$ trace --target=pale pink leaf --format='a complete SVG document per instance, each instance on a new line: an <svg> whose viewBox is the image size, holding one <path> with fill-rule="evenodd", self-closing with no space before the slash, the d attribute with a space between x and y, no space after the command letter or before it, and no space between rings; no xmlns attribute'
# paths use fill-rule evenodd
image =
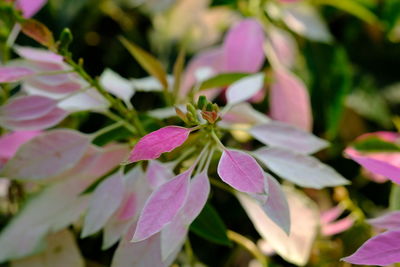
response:
<svg viewBox="0 0 400 267"><path fill-rule="evenodd" d="M190 133L190 129L176 126L167 126L151 133L141 138L132 151L129 160L130 162L134 162L142 160L146 160L155 159L159 157L162 153L171 151L177 147L181 146L185 142L188 137Z"/></svg>
<svg viewBox="0 0 400 267"><path fill-rule="evenodd" d="M313 157L289 151L289 150L278 148L263 148L256 151L255 154L259 160L265 164L270 170L281 177L290 181L300 186L318 189L326 187L344 185L349 183L348 181L332 168Z"/></svg>
<svg viewBox="0 0 400 267"><path fill-rule="evenodd" d="M16 132L10 133L0 137L0 158L8 160L9 159L14 156L14 155L20 147L23 144L27 142L41 133L42 132L36 131L18 131Z"/></svg>
<svg viewBox="0 0 400 267"><path fill-rule="evenodd" d="M161 245L162 259L166 259L171 256L174 252L182 246L187 234L189 226L200 213L207 201L210 190L210 184L206 172L202 172L194 177L191 181L189 194L185 204L178 214L175 217L172 222L167 225L161 232Z"/></svg>
<svg viewBox="0 0 400 267"><path fill-rule="evenodd" d="M265 124L257 125L250 129L250 134L255 138L261 142L267 145L274 147L279 147L291 150L303 154L311 154L316 152L328 146L328 142L324 140L317 137L310 133L285 123L280 122L276 121L271 121Z"/></svg>
<svg viewBox="0 0 400 267"><path fill-rule="evenodd" d="M28 60L36 62L48 63L55 64L59 64L63 62L63 58L62 56L48 50L30 47L18 46L14 46L14 49L17 54L22 57ZM25 2L34 2L38 0L36 0L25 0Z"/></svg>
<svg viewBox="0 0 400 267"><path fill-rule="evenodd" d="M294 264L302 266L306 264L310 255L313 243L317 233L319 218L318 210L314 202L301 192L291 188L283 188L289 205L291 224L291 231L289 236L268 217L260 205L253 199L247 195L238 193L237 196L239 200L249 217L257 231L279 255L287 261Z"/></svg>
<svg viewBox="0 0 400 267"><path fill-rule="evenodd" d="M74 235L68 230L64 230L57 233L51 234L47 236L46 241L46 247L44 251L39 254L30 256L22 259L11 262L11 267L42 267L46 266L69 267L85 267L85 262L76 243Z"/></svg>
<svg viewBox="0 0 400 267"><path fill-rule="evenodd" d="M244 19L232 27L228 32L223 43L224 59L224 66L223 68L224 72L247 72L251 73L256 72L261 68L265 59L263 49L263 43L265 38L263 28L257 20L253 19Z"/></svg>
<svg viewBox="0 0 400 267"><path fill-rule="evenodd" d="M264 193L264 174L262 168L258 164L255 159L246 153L241 151L233 150L229 150L225 149L222 155L218 165L218 173L222 180L234 188L238 190L243 192L254 193Z"/></svg>
<svg viewBox="0 0 400 267"><path fill-rule="evenodd" d="M54 99L41 96L22 96L11 99L4 105L0 107L0 118L4 120L8 120L17 121L34 119L42 117L46 115L56 107L57 103Z"/></svg>
<svg viewBox="0 0 400 267"><path fill-rule="evenodd" d="M56 107L49 112L43 116L38 118L25 120L0 120L0 125L6 128L18 131L25 130L41 130L49 128L55 126L68 116L68 112L62 109Z"/></svg>
<svg viewBox="0 0 400 267"><path fill-rule="evenodd" d="M59 94L63 96L63 97L67 94L69 94L73 92L75 92L84 87L81 82L72 80L62 81L58 83L51 82L38 78L41 76L34 76L26 80L24 86L27 86L27 84L34 87L39 89L42 91L48 92L54 94Z"/></svg>
<svg viewBox="0 0 400 267"><path fill-rule="evenodd" d="M190 176L192 172L192 167L190 169L170 180L162 185L155 191L154 191L146 202L139 218L137 228L133 237L132 241L135 242L141 241L153 235L161 230L165 225L171 221L183 206L186 200L189 190L189 184Z"/></svg>
<svg viewBox="0 0 400 267"><path fill-rule="evenodd" d="M355 222L354 218L350 215L342 219L327 224L323 224L321 228L321 233L326 236L330 236L333 235L338 234L345 231L351 227L354 223Z"/></svg>
<svg viewBox="0 0 400 267"><path fill-rule="evenodd" d="M264 74L261 73L249 76L248 76L239 80L228 87L226 92L227 102L230 105L234 105L244 101L248 100L254 96L263 89L264 83Z"/></svg>
<svg viewBox="0 0 400 267"><path fill-rule="evenodd" d="M372 156L365 156L359 153L352 148L348 148L345 150L345 154L369 171L375 174L383 175L388 178L395 183L400 184L400 167L393 165L389 162L384 161L376 159Z"/></svg>
<svg viewBox="0 0 400 267"><path fill-rule="evenodd" d="M223 115L222 122L221 120L220 124L233 124L237 123L252 124L250 125L257 124L264 124L269 122L270 120L266 115L258 111L252 107L249 103L243 102L244 103L239 103L239 104L232 107L227 113Z"/></svg>
<svg viewBox="0 0 400 267"><path fill-rule="evenodd" d="M34 71L28 68L22 67L5 66L1 66L0 69L0 83L7 83L16 82L21 80L35 73Z"/></svg>
<svg viewBox="0 0 400 267"><path fill-rule="evenodd" d="M341 259L347 262L354 264L363 265L372 265L385 266L396 263L400 262L400 229L385 232L374 237L365 242L355 253L348 257Z"/></svg>
<svg viewBox="0 0 400 267"><path fill-rule="evenodd" d="M2 175L13 179L35 181L45 179L59 174L75 166L84 155L91 141L90 137L75 131L69 130L56 130L44 133L38 136L21 146L15 155L4 167L1 172Z"/></svg>
<svg viewBox="0 0 400 267"><path fill-rule="evenodd" d="M283 10L283 20L289 29L306 38L315 41L325 42L327 43L332 42L333 38L329 31L328 27L314 7L310 5L300 4L296 5L290 5L286 6Z"/></svg>
<svg viewBox="0 0 400 267"><path fill-rule="evenodd" d="M262 205L263 210L265 211L268 216L272 221L289 235L291 226L289 206L285 195L281 188L280 184L275 178L270 175L266 173L266 182L268 182L268 198L266 203Z"/></svg>
<svg viewBox="0 0 400 267"><path fill-rule="evenodd" d="M130 99L131 99L135 92L132 84L129 80L125 79L110 69L106 69L101 75L100 78L100 82L106 90L119 98L123 100L127 103L130 103Z"/></svg>
<svg viewBox="0 0 400 267"><path fill-rule="evenodd" d="M21 10L24 17L25 18L29 18L36 14L42 7L46 4L47 0L17 0L16 3L17 8L18 8Z"/></svg>
<svg viewBox="0 0 400 267"><path fill-rule="evenodd" d="M371 219L368 220L368 223L375 227L383 229L393 230L392 229L400 228L400 211L393 211L388 213L387 213L379 217Z"/></svg>
<svg viewBox="0 0 400 267"><path fill-rule="evenodd" d="M101 229L105 225L107 221L113 213L117 210L123 199L124 185L122 177L120 171L105 180L98 185L95 190L90 201L88 210L88 214L86 215L81 236L83 238L95 233Z"/></svg>
<svg viewBox="0 0 400 267"><path fill-rule="evenodd" d="M321 213L321 219L320 219L322 224L327 224L332 222L338 218L343 213L344 209L339 205L325 211Z"/></svg>
<svg viewBox="0 0 400 267"><path fill-rule="evenodd" d="M312 130L312 115L308 91L303 82L293 74L283 69L277 69L274 74L274 80L271 87L270 94L270 114L273 119L291 124L301 129L308 131Z"/></svg>
<svg viewBox="0 0 400 267"><path fill-rule="evenodd" d="M291 68L295 62L295 58L297 53L297 45L295 39L286 31L280 28L272 26L267 29L267 40L270 44L273 52L275 56L279 61L282 65L288 68Z"/></svg>
<svg viewBox="0 0 400 267"><path fill-rule="evenodd" d="M152 188L155 189L157 188L166 182L171 178L174 177L173 168L173 167L165 163L162 163L156 160L150 160L147 168L146 175L149 183Z"/></svg>

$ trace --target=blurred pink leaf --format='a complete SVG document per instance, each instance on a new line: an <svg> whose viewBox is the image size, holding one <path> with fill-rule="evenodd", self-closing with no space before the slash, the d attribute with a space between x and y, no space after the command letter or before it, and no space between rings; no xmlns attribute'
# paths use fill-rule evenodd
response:
<svg viewBox="0 0 400 267"><path fill-rule="evenodd" d="M289 236L273 221L269 218L261 206L252 198L244 194L238 193L237 196L239 200L258 232L278 254L288 262L301 266L306 264L310 255L313 243L317 233L319 219L318 210L315 204L303 193L292 188L283 188L289 205L291 225L291 231Z"/></svg>
<svg viewBox="0 0 400 267"><path fill-rule="evenodd" d="M352 264L365 265L375 265L384 266L400 262L400 229L385 232L374 237L365 242L355 253L350 256L341 259Z"/></svg>
<svg viewBox="0 0 400 267"><path fill-rule="evenodd" d="M318 189L326 187L342 185L350 183L332 168L329 166L324 164L317 159L310 156L305 155L289 151L289 150L278 148L263 148L256 151L255 154L259 160L265 164L270 170L281 177L290 181L300 186Z"/></svg>
<svg viewBox="0 0 400 267"><path fill-rule="evenodd" d="M122 177L120 172L117 173L107 178L97 186L94 192L90 201L87 215L86 215L81 236L83 238L93 234L100 230L106 223L112 214L117 210L123 199L124 185Z"/></svg>
<svg viewBox="0 0 400 267"><path fill-rule="evenodd" d="M254 75L248 76L237 81L227 88L226 95L228 105L234 105L244 101L248 100L254 96L262 90L264 86L264 74L256 74Z"/></svg>
<svg viewBox="0 0 400 267"><path fill-rule="evenodd" d="M272 26L267 29L267 40L270 44L275 57L277 58L282 65L290 69L294 65L298 48L295 40L291 34L286 31L282 29L277 27ZM274 59L268 59L271 61Z"/></svg>
<svg viewBox="0 0 400 267"><path fill-rule="evenodd" d="M0 68L0 83L5 83L16 82L21 80L35 73L34 71L28 68L24 67L3 66L2 66Z"/></svg>
<svg viewBox="0 0 400 267"><path fill-rule="evenodd" d="M22 259L11 262L11 267L41 267L46 266L69 267L81 267L85 266L85 262L76 243L74 235L68 230L64 230L57 233L51 234L47 236L46 241L46 247L44 251L39 254L30 256Z"/></svg>
<svg viewBox="0 0 400 267"><path fill-rule="evenodd" d="M400 166L395 165L391 162L383 161L384 160L374 158L374 155L364 155L358 152L350 147L345 150L345 154L369 171L375 174L382 175L388 178L393 182L400 184ZM397 154L397 159L400 158ZM398 154L400 153L395 153Z"/></svg>
<svg viewBox="0 0 400 267"><path fill-rule="evenodd" d="M264 124L257 125L250 129L250 134L255 138L261 142L272 147L279 147L294 151L303 154L311 154L316 152L328 146L328 142L315 136L310 133L297 128L288 124L276 121L271 121Z"/></svg>
<svg viewBox="0 0 400 267"><path fill-rule="evenodd" d="M274 71L274 80L271 87L270 96L270 114L273 119L291 124L301 129L308 131L312 130L312 115L308 91L303 82L293 74L281 68Z"/></svg>
<svg viewBox="0 0 400 267"><path fill-rule="evenodd" d="M20 148L15 155L4 167L1 172L3 176L19 180L24 180L37 181L55 176L75 166L84 155L91 141L90 137L75 131L69 130L56 130L44 133L31 140Z"/></svg>
<svg viewBox="0 0 400 267"><path fill-rule="evenodd" d="M376 218L370 219L369 218L368 223L375 227L383 229L393 230L394 229L399 228L400 220L400 211L392 211Z"/></svg>
<svg viewBox="0 0 400 267"><path fill-rule="evenodd" d="M159 157L162 153L171 151L177 147L181 146L185 142L189 135L191 130L190 129L176 126L167 126L151 133L141 138L134 148L129 158L129 162L134 162L142 160L146 160L155 159Z"/></svg>
<svg viewBox="0 0 400 267"><path fill-rule="evenodd" d="M268 184L268 195L267 202L261 206L265 212L272 221L289 235L291 226L289 206L285 195L281 188L279 182L273 177L265 172L266 180Z"/></svg>
<svg viewBox="0 0 400 267"><path fill-rule="evenodd" d="M251 72L249 73L257 72L262 66L265 59L263 48L263 43L265 38L263 28L256 19L244 19L231 27L226 36L223 43L224 59L224 66L223 68L224 72Z"/></svg>
<svg viewBox="0 0 400 267"><path fill-rule="evenodd" d="M6 160L7 160L13 157L20 147L22 145L27 142L41 133L40 131L17 131L19 132L15 132L4 135L0 137L0 148L1 146L0 154L0 158Z"/></svg>
<svg viewBox="0 0 400 267"><path fill-rule="evenodd" d="M327 224L332 222L338 218L343 213L344 209L339 205L325 211L321 213L321 223L323 224Z"/></svg>
<svg viewBox="0 0 400 267"><path fill-rule="evenodd" d="M152 193L145 205L138 220L137 228L131 242L138 242L144 240L158 232L167 224L172 221L175 216L183 206L186 200L189 190L189 184L190 176L194 168L191 168L165 183Z"/></svg>
<svg viewBox="0 0 400 267"><path fill-rule="evenodd" d="M262 168L258 164L255 159L246 153L241 151L235 150L231 150L225 149L218 164L218 174L222 180L234 188L240 191L250 193L264 193L264 174Z"/></svg>
<svg viewBox="0 0 400 267"><path fill-rule="evenodd" d="M20 97L12 98L4 105L0 107L0 120L7 120L18 121L36 119L44 116L55 108L56 108L57 102L54 100L46 97L40 96L22 96Z"/></svg>
<svg viewBox="0 0 400 267"><path fill-rule="evenodd" d="M14 49L17 54L22 57L30 61L44 63L60 64L63 63L63 58L62 56L45 49L41 49L37 48L22 46L14 46ZM29 2L27 1L34 2L39 2L36 0L25 0L25 2Z"/></svg>
<svg viewBox="0 0 400 267"><path fill-rule="evenodd" d="M348 216L342 219L327 224L323 224L321 227L321 233L326 236L334 235L345 231L351 227L354 223L355 221L351 215Z"/></svg>
<svg viewBox="0 0 400 267"><path fill-rule="evenodd" d="M202 172L193 178L190 183L190 190L186 202L182 208L172 221L161 231L161 245L162 259L166 259L182 246L187 234L190 225L200 213L207 201L210 190L210 184L206 172Z"/></svg>
<svg viewBox="0 0 400 267"><path fill-rule="evenodd" d="M155 160L151 160L148 165L146 173L147 178L150 185L154 190L166 182L171 178L175 176L172 170L174 168L166 163L162 163L159 161Z"/></svg>
<svg viewBox="0 0 400 267"><path fill-rule="evenodd" d="M119 98L123 100L127 103L130 103L130 100L134 94L135 93L133 84L128 80L122 77L118 74L110 69L106 69L101 75L100 80L100 82L106 90Z"/></svg>
<svg viewBox="0 0 400 267"><path fill-rule="evenodd" d="M17 8L18 8L21 10L24 17L25 18L29 18L36 14L47 2L47 0L17 0L16 3Z"/></svg>

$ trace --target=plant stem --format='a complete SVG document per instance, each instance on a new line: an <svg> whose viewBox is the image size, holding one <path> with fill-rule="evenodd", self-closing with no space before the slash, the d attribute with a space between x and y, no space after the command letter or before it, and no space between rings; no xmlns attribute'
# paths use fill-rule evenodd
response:
<svg viewBox="0 0 400 267"><path fill-rule="evenodd" d="M103 113L102 114L117 122L121 120L124 126L124 127L134 134L137 134L137 130L128 122L122 118L115 114L111 112L108 111Z"/></svg>
<svg viewBox="0 0 400 267"><path fill-rule="evenodd" d="M229 192L227 193L235 194L234 190L230 187L219 181L213 178L209 178L209 180L212 185L217 187L224 191Z"/></svg>
<svg viewBox="0 0 400 267"><path fill-rule="evenodd" d="M262 266L267 267L268 265L268 260L260 250L255 243L246 237L238 233L228 229L227 234L228 238L241 246L251 253L262 265Z"/></svg>
<svg viewBox="0 0 400 267"><path fill-rule="evenodd" d="M74 71L78 74L87 82L93 87L104 97L109 101L112 107L116 110L122 115L128 118L132 123L136 129L138 134L141 136L145 135L144 129L138 117L138 113L134 107L130 110L129 110L123 105L122 101L118 99L111 96L100 84L97 80L92 78L83 68L80 64L78 64L69 57L65 57L67 63L72 67ZM127 126L126 122L124 125ZM107 114L108 116L111 114Z"/></svg>
<svg viewBox="0 0 400 267"><path fill-rule="evenodd" d="M90 134L93 140L94 139L100 136L117 128L123 125L125 123L122 121L118 121L106 127L102 128L95 132L91 134Z"/></svg>

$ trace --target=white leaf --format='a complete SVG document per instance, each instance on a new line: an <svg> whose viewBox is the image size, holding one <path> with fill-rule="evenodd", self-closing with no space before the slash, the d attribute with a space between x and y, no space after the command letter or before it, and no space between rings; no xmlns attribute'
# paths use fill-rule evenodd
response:
<svg viewBox="0 0 400 267"><path fill-rule="evenodd" d="M256 95L263 88L264 82L264 74L261 73L249 76L248 76L237 81L228 87L226 94L227 98L228 105L234 105L247 100Z"/></svg>

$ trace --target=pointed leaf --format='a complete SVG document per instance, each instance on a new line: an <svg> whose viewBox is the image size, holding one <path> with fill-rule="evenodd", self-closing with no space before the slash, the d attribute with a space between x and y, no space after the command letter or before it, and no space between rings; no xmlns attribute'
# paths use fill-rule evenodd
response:
<svg viewBox="0 0 400 267"><path fill-rule="evenodd" d="M264 193L264 176L262 168L258 164L255 159L246 153L241 151L233 150L229 150L225 149L222 155L218 165L218 173L222 180L236 189L243 192L254 193Z"/></svg>
<svg viewBox="0 0 400 267"><path fill-rule="evenodd" d="M107 91L118 97L123 100L127 103L130 103L130 100L133 96L135 92L133 88L133 86L130 81L122 77L118 74L110 69L106 69L101 75L100 78L100 82Z"/></svg>
<svg viewBox="0 0 400 267"><path fill-rule="evenodd" d="M151 75L158 79L164 88L168 88L167 76L163 67L159 61L150 54L131 42L121 36L119 39L124 46L130 53L147 72Z"/></svg>
<svg viewBox="0 0 400 267"><path fill-rule="evenodd" d="M292 152L288 150L277 148L264 148L255 152L255 154L259 160L263 162L269 169L281 177L290 181L300 186L320 189L325 187L343 185L348 184L348 181L345 179L331 167L322 163L315 158L308 156Z"/></svg>
<svg viewBox="0 0 400 267"><path fill-rule="evenodd" d="M16 82L21 80L35 73L34 71L28 68L22 67L5 66L1 66L0 69L0 83L5 83Z"/></svg>
<svg viewBox="0 0 400 267"><path fill-rule="evenodd" d="M297 77L291 73L283 69L275 70L275 79L271 87L270 96L270 113L272 118L280 121L288 123L306 131L310 131L312 127L312 116L309 95L304 83Z"/></svg>
<svg viewBox="0 0 400 267"><path fill-rule="evenodd" d="M256 72L261 68L265 58L263 50L264 32L261 25L254 19L244 19L230 29L225 38L223 46L224 56L224 72L249 72L251 73Z"/></svg>
<svg viewBox="0 0 400 267"><path fill-rule="evenodd" d="M30 140L40 134L40 132L38 131L18 131L20 132L15 132L4 135L0 137L0 148L1 146L0 155L0 159L5 159L7 160L13 157L20 147L22 145Z"/></svg>
<svg viewBox="0 0 400 267"><path fill-rule="evenodd" d="M188 137L190 133L190 129L176 126L167 126L151 133L141 138L134 148L129 159L130 162L134 162L142 160L147 160L154 159L158 158L161 154L165 152L169 152L183 144Z"/></svg>
<svg viewBox="0 0 400 267"><path fill-rule="evenodd" d="M253 97L263 89L264 83L264 74L260 73L246 77L237 81L230 86L227 90L226 94L227 100L228 105L234 105L247 100Z"/></svg>
<svg viewBox="0 0 400 267"><path fill-rule="evenodd" d="M328 142L313 135L312 134L292 126L288 124L276 121L270 121L269 123L258 125L250 129L250 134L255 138L261 142L272 147L278 147L283 148L297 152L303 154L311 154L316 152L328 146Z"/></svg>
<svg viewBox="0 0 400 267"><path fill-rule="evenodd" d="M227 236L227 230L225 225L215 209L209 204L206 204L200 214L193 222L190 227L190 231L203 238L209 241L217 244L222 245L230 246L231 242Z"/></svg>
<svg viewBox="0 0 400 267"><path fill-rule="evenodd" d="M29 18L36 14L42 7L46 4L47 0L17 0L16 3L16 7L21 10L24 17L25 18Z"/></svg>
<svg viewBox="0 0 400 267"><path fill-rule="evenodd" d="M151 195L147 201L142 211L138 221L137 228L133 237L132 241L135 242L141 241L153 235L161 230L165 225L171 221L183 206L186 200L188 193L190 176L192 172L192 168L188 170L165 183L155 191Z"/></svg>
<svg viewBox="0 0 400 267"><path fill-rule="evenodd" d="M42 45L51 48L55 46L55 43L53 35L51 31L45 25L38 21L33 19L30 19L26 20L21 24L23 33L36 41Z"/></svg>
<svg viewBox="0 0 400 267"><path fill-rule="evenodd" d="M261 206L271 220L279 227L283 230L289 235L291 226L290 228L291 223L290 218L290 213L288 203L285 195L281 188L280 184L275 178L268 174L264 174L266 175L266 179L268 183L268 198L266 203Z"/></svg>
<svg viewBox="0 0 400 267"><path fill-rule="evenodd" d="M105 225L107 221L113 213L117 210L123 199L124 186L120 171L105 180L98 185L95 190L90 201L88 210L88 214L86 215L81 236L83 238L95 233L101 229Z"/></svg>
<svg viewBox="0 0 400 267"><path fill-rule="evenodd" d="M298 50L296 42L292 35L286 31L282 29L277 27L272 26L267 29L267 41L269 42L275 57L277 58L282 65L288 68L291 68L295 62L297 51ZM275 60L271 58L268 60L272 61Z"/></svg>
<svg viewBox="0 0 400 267"><path fill-rule="evenodd" d="M169 164L162 163L156 160L151 160L147 168L146 175L149 183L152 188L155 189L157 188L166 182L171 178L174 177L173 171L173 167L168 165Z"/></svg>
<svg viewBox="0 0 400 267"><path fill-rule="evenodd" d="M374 265L385 266L396 263L400 262L400 230L391 230L378 235L372 238L367 241L352 255L342 259L347 262L354 264L363 265Z"/></svg>
<svg viewBox="0 0 400 267"><path fill-rule="evenodd" d="M201 83L200 90L204 90L212 88L221 87L225 87L234 83L244 78L250 74L247 73L222 73L210 78L206 80Z"/></svg>
<svg viewBox="0 0 400 267"><path fill-rule="evenodd" d="M200 213L207 201L210 190L210 184L206 173L202 172L194 177L191 181L189 194L185 204L173 220L173 221L164 228L161 233L161 243L162 259L166 259L176 250L183 245L185 239L190 225Z"/></svg>
<svg viewBox="0 0 400 267"><path fill-rule="evenodd" d="M31 61L44 63L48 63L59 64L63 63L63 57L48 50L24 46L15 46L13 47L15 51L19 56ZM32 1L30 0L25 0L28 1Z"/></svg>
<svg viewBox="0 0 400 267"><path fill-rule="evenodd" d="M85 153L90 143L90 137L71 130L56 130L44 133L25 144L18 150L16 154L4 167L1 172L1 175L14 179L31 181L45 179L59 174L75 166Z"/></svg>
<svg viewBox="0 0 400 267"><path fill-rule="evenodd" d="M46 115L56 107L57 102L52 99L46 97L40 96L23 96L21 97L17 97L9 100L5 105L0 107L0 118L7 120L19 121L39 118Z"/></svg>

